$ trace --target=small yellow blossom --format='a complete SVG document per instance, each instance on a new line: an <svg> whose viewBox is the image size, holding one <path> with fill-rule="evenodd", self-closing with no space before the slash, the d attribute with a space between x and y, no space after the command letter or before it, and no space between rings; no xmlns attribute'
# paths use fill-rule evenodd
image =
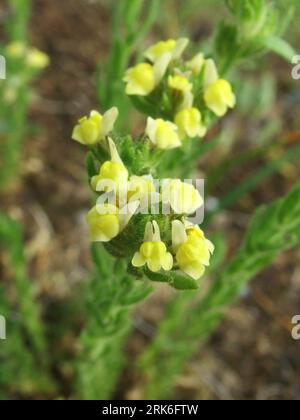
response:
<svg viewBox="0 0 300 420"><path fill-rule="evenodd" d="M190 60L186 62L187 67L191 70L195 76L199 75L205 63L205 59L203 54L201 53L199 53L196 55Z"/></svg>
<svg viewBox="0 0 300 420"><path fill-rule="evenodd" d="M36 69L43 69L47 67L49 65L50 61L49 56L45 53L35 48L31 48L28 52L26 59L26 62L29 67Z"/></svg>
<svg viewBox="0 0 300 420"><path fill-rule="evenodd" d="M177 126L169 121L165 121L161 119L154 120L150 116L147 121L147 126L145 132L148 137L153 144L160 149L172 149L180 146L181 142L179 138Z"/></svg>
<svg viewBox="0 0 300 420"><path fill-rule="evenodd" d="M138 194L142 195L157 191L156 190L152 177L151 175L139 176L135 176L135 175L130 177L129 183L128 194L130 198L134 195Z"/></svg>
<svg viewBox="0 0 300 420"><path fill-rule="evenodd" d="M168 79L168 85L171 89L179 91L183 93L188 91L189 92L191 91L193 86L185 76L179 74L173 75L175 76L170 75Z"/></svg>
<svg viewBox="0 0 300 420"><path fill-rule="evenodd" d="M191 184L186 183L179 180L167 179L163 181L162 190L162 201L165 203L170 205L173 211L177 214L184 214L189 215L194 213L197 209L203 205L203 199L197 189Z"/></svg>
<svg viewBox="0 0 300 420"><path fill-rule="evenodd" d="M206 268L210 263L210 258L214 251L214 246L210 241L206 239L204 234L199 227L189 225L187 229L185 224L177 220L172 223L172 233L173 249L176 254L176 261L182 271L192 277L193 279L198 280L204 273Z"/></svg>
<svg viewBox="0 0 300 420"><path fill-rule="evenodd" d="M190 41L186 38L181 38L177 40L170 39L166 41L161 41L155 44L147 49L144 55L146 58L152 62L155 62L164 55L169 54L171 59L179 59Z"/></svg>
<svg viewBox="0 0 300 420"><path fill-rule="evenodd" d="M105 139L105 138L113 128L115 122L118 116L118 110L115 106L109 110L102 116L99 112L95 111L91 111L89 118L86 116L80 119L74 129L72 135L72 139L82 144L87 145L93 145Z"/></svg>
<svg viewBox="0 0 300 420"><path fill-rule="evenodd" d="M14 41L8 45L6 49L9 56L16 59L23 59L26 64L33 69L42 69L48 66L50 62L50 60L47 54L35 48L30 48L26 46L27 45L20 41Z"/></svg>
<svg viewBox="0 0 300 420"><path fill-rule="evenodd" d="M103 203L100 196L97 203L88 213L86 217L89 229L89 236L91 241L96 242L109 242L120 234L128 224L139 206L137 201L126 205L120 209L116 205L109 203Z"/></svg>
<svg viewBox="0 0 300 420"><path fill-rule="evenodd" d="M200 111L196 108L192 107L193 108L187 108L180 111L176 114L175 119L175 123L178 127L179 133L180 138L190 137L191 138L198 137L196 136L202 137L206 134L207 130L205 126L203 125Z"/></svg>
<svg viewBox="0 0 300 420"><path fill-rule="evenodd" d="M91 241L96 242L107 242L111 240L116 237L120 233L120 229L119 210L116 206L109 204L103 204L101 209L95 206L91 209L87 215L86 219L89 227L89 236Z"/></svg>
<svg viewBox="0 0 300 420"><path fill-rule="evenodd" d="M127 185L129 174L127 169L123 163L118 153L117 149L113 140L109 138L108 140L111 157L111 160L103 163L100 168L98 175L92 177L91 182L92 188L97 191L113 191L118 192L126 190L127 192Z"/></svg>
<svg viewBox="0 0 300 420"><path fill-rule="evenodd" d="M156 192L156 187L155 187L153 178L151 175L137 176L134 175L130 177L128 185L128 201L140 200L142 207L148 207L149 204L154 204L160 201L160 194Z"/></svg>
<svg viewBox="0 0 300 420"><path fill-rule="evenodd" d="M125 91L127 95L147 96L158 86L165 74L171 58L170 55L167 54L160 57L153 65L148 63L141 63L127 70L123 79L126 84Z"/></svg>
<svg viewBox="0 0 300 420"><path fill-rule="evenodd" d="M204 99L207 107L215 113L218 117L224 116L229 108L233 108L236 103L236 99L231 86L229 82L223 79L219 79L207 87L204 94Z"/></svg>
<svg viewBox="0 0 300 420"><path fill-rule="evenodd" d="M135 267L141 267L147 265L150 271L154 272L158 272L162 269L166 271L170 271L173 266L173 259L172 254L168 252L165 243L161 241L160 232L159 227L156 221L147 223L145 231L144 242L141 246L139 252L136 252L132 260L132 265Z"/></svg>
<svg viewBox="0 0 300 420"><path fill-rule="evenodd" d="M145 63L141 63L132 68L128 69L123 80L127 83L125 91L127 95L133 95L146 96L154 90L155 86L155 79L154 68L151 64Z"/></svg>

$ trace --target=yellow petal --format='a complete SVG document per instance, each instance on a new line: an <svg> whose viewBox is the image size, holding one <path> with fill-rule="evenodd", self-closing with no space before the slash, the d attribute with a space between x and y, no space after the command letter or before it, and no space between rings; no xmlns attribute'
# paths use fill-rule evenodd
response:
<svg viewBox="0 0 300 420"><path fill-rule="evenodd" d="M218 116L223 116L227 111L228 107L233 108L235 104L235 96L232 91L231 85L226 80L220 79L215 82L208 86L208 87L205 91L204 95L204 99L207 106L210 109Z"/></svg>
<svg viewBox="0 0 300 420"><path fill-rule="evenodd" d="M104 113L102 120L102 134L103 138L107 136L109 132L111 132L112 131L117 118L119 113L118 109L115 107L113 107Z"/></svg>
<svg viewBox="0 0 300 420"><path fill-rule="evenodd" d="M211 84L215 82L219 79L219 77L216 65L213 59L208 59L206 60L205 61L205 72L204 87L206 88Z"/></svg>
<svg viewBox="0 0 300 420"><path fill-rule="evenodd" d="M89 228L89 236L91 241L102 242L107 242L118 236L119 232L119 219L117 214L100 214L95 206L89 212L86 218Z"/></svg>
<svg viewBox="0 0 300 420"><path fill-rule="evenodd" d="M173 257L170 253L166 253L164 257L163 257L161 261L162 267L165 271L170 271L172 269L173 265Z"/></svg>
<svg viewBox="0 0 300 420"><path fill-rule="evenodd" d="M184 266L180 267L182 271L189 275L191 277L195 280L197 280L201 278L205 272L205 267L199 263L196 263L196 262L186 266Z"/></svg>
<svg viewBox="0 0 300 420"><path fill-rule="evenodd" d="M155 272L161 271L160 270L162 266L161 263L159 259L149 259L148 261L147 259L147 264L150 271Z"/></svg>
<svg viewBox="0 0 300 420"><path fill-rule="evenodd" d="M147 63L142 63L132 68L128 69L123 80L127 83L126 88L126 95L134 95L145 96L152 92L155 87L155 78L153 66Z"/></svg>
<svg viewBox="0 0 300 420"><path fill-rule="evenodd" d="M180 146L181 144L177 131L177 127L171 123L161 120L157 120L156 133L156 143L158 148L163 149L172 149Z"/></svg>
<svg viewBox="0 0 300 420"><path fill-rule="evenodd" d="M132 260L132 265L135 267L141 267L145 265L146 264L146 260L142 255L141 253L137 252L136 252Z"/></svg>
<svg viewBox="0 0 300 420"><path fill-rule="evenodd" d="M179 180L171 180L170 182L166 182L163 186L162 197L164 202L169 202L173 211L177 214L190 214L194 213L197 209L203 205L203 199L200 194L192 184L185 183Z"/></svg>
<svg viewBox="0 0 300 420"><path fill-rule="evenodd" d="M163 55L155 62L153 69L155 82L155 86L157 86L163 78L166 72L172 58L171 54L167 53Z"/></svg>
<svg viewBox="0 0 300 420"><path fill-rule="evenodd" d="M172 53L176 45L176 41L172 39L170 39L166 41L161 41L153 45L147 49L144 55L147 58L151 61L154 62L166 53Z"/></svg>
<svg viewBox="0 0 300 420"><path fill-rule="evenodd" d="M176 220L172 222L172 246L174 251L177 252L178 248L184 243L186 242L188 238L184 224L179 220Z"/></svg>
<svg viewBox="0 0 300 420"><path fill-rule="evenodd" d="M188 45L189 43L189 39L187 38L181 38L177 40L173 51L173 59L179 59Z"/></svg>
<svg viewBox="0 0 300 420"><path fill-rule="evenodd" d="M193 108L189 108L183 109L176 114L175 118L175 122L178 127L180 133L182 137L189 136L187 137L193 138L197 136L202 136L206 133L206 128L202 125L201 118L201 114L198 109L191 107Z"/></svg>
<svg viewBox="0 0 300 420"><path fill-rule="evenodd" d="M204 55L201 53L196 54L191 60L186 63L187 67L192 70L192 72L196 75L200 74L201 71L205 62Z"/></svg>
<svg viewBox="0 0 300 420"><path fill-rule="evenodd" d="M31 48L28 52L26 59L27 65L35 69L42 69L48 66L50 62L48 55L41 51L35 48Z"/></svg>
<svg viewBox="0 0 300 420"><path fill-rule="evenodd" d="M205 243L207 248L212 255L214 253L215 247L213 243L207 239L205 239Z"/></svg>
<svg viewBox="0 0 300 420"><path fill-rule="evenodd" d="M150 117L147 120L147 125L145 133L149 138L152 143L161 149L172 149L180 146L181 144L177 130L177 126L169 121L165 121L161 119L157 119L155 120Z"/></svg>

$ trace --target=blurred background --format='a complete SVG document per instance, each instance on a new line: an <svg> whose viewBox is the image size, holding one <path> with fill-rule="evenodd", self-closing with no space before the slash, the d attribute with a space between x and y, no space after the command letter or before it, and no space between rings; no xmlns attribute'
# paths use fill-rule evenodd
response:
<svg viewBox="0 0 300 420"><path fill-rule="evenodd" d="M37 73L30 74L26 80L26 106L29 116L20 120L11 117L23 109L13 90L23 76L8 64L7 80L0 80L0 141L3 145L7 134L19 127L18 133L13 135L11 141L15 146L20 144L20 159L13 157L17 162L17 175L2 183L0 198L1 212L22 226L26 275L34 285L42 310L53 359L51 368L57 384L56 390L45 393L33 381L17 385L2 371L4 359L0 359L0 388L4 396L29 399L72 397L72 383L74 379L73 361L79 351L78 337L84 326L82 314L82 289L92 267L84 216L90 206L91 197L85 173L85 149L70 140L71 131L78 118L94 109L104 110L109 98L101 102L109 82L105 70L111 47L114 0L33 0L25 32L30 45L47 54L51 62ZM290 161L285 154L300 143L300 82L291 77L292 65L275 55L269 54L245 64L236 72L234 85L239 105L217 126L212 129L207 141L222 132L223 144L198 162L199 174L208 179L208 204L212 207L237 184L250 178L254 186L228 208L217 214L213 223L213 232L223 232L228 246L227 259L233 254L240 244L250 217L258 206L284 195L299 178L299 156ZM291 318L300 312L300 249L284 253L272 266L256 277L243 292L239 303L231 307L221 325L206 344L201 346L176 383L175 398L180 399L300 399L300 343L291 338ZM228 15L222 1L164 0L148 32L139 43L137 50L129 60L133 64L145 47L161 39L186 35L193 41L195 52L205 46L217 23ZM135 328L127 344L128 362L114 397L124 399L138 398L143 379L135 369L134 361L152 338L157 325L164 315L165 304L174 292L163 286L157 286L154 294L139 306L134 316ZM0 269L1 285L11 301L16 302L13 281L16 269L25 269L16 255L12 266L5 242L0 249ZM11 40L12 10L10 2L0 0L0 24L1 55L7 56L6 46ZM124 106L129 112L119 126L119 131L137 134L143 129L145 121L126 101ZM299 7L285 37L300 54ZM22 354L17 352L17 340L10 349L7 363L13 364L16 375L22 365ZM13 234L9 232L3 215L2 230L4 242L16 240L18 228L14 225ZM10 338L8 329L8 341L0 341L0 347L7 346ZM64 327L59 321L63 312L65 320ZM267 173L261 173L261 168L271 168ZM280 164L273 168L271 163L279 160ZM11 170L10 166L5 169L3 177ZM16 309L11 318L19 317ZM6 311L2 301L0 312ZM15 74L11 81L10 68ZM260 174L255 180L252 174Z"/></svg>

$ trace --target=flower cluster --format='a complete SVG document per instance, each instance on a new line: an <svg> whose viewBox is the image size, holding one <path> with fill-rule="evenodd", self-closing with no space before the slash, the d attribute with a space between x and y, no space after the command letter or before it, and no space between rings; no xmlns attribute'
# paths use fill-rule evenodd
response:
<svg viewBox="0 0 300 420"><path fill-rule="evenodd" d="M177 41L173 40L161 41L147 49L145 53L145 62L128 69L124 77L126 85L126 94L134 97L134 104L143 111L147 109L149 114L146 133L150 139L158 148L167 149L179 147L186 138L204 137L211 120L216 116L223 117L229 109L235 106L236 99L229 82L219 76L217 68L213 59L204 57L201 52L188 61L182 61L182 55L188 44L188 39L182 38Z"/></svg>
<svg viewBox="0 0 300 420"><path fill-rule="evenodd" d="M88 146L93 156L95 170L90 175L90 186L98 195L96 205L87 213L90 241L102 242L113 255L120 257L127 258L130 270L138 276L146 276L151 279L151 273L172 277L172 273L182 272L189 278L197 280L202 276L214 250L212 243L206 239L199 227L188 221L189 216L193 215L203 204L203 197L193 185L178 179L154 180L148 163L141 172L135 173L130 165L126 164L126 152L122 146L124 139L113 134L113 127L119 111L114 107L103 115L94 111L79 120L73 131L72 139ZM148 137L149 148L153 143L165 149L172 147L171 143L179 140L173 123L149 118L143 139ZM130 145L134 150L138 148L138 143L130 139Z"/></svg>
<svg viewBox="0 0 300 420"><path fill-rule="evenodd" d="M16 100L25 83L28 88L28 84L43 70L49 65L50 61L48 55L36 48L30 47L20 41L15 41L8 44L5 48L5 56L7 60L7 70L6 72L7 76L6 83L0 86L0 94L6 104L11 106ZM34 95L31 95L31 89L26 89L30 100L34 99Z"/></svg>
<svg viewBox="0 0 300 420"><path fill-rule="evenodd" d="M210 263L210 258L214 251L214 246L205 236L202 230L197 226L190 223L184 219L180 220L174 220L172 223L172 244L169 250L166 243L161 239L160 230L156 221L148 222L146 226L144 240L138 252L136 252L132 260L133 267L142 267L146 265L150 271L157 272L161 270L167 271L179 269L193 279L198 280L204 273L206 268Z"/></svg>

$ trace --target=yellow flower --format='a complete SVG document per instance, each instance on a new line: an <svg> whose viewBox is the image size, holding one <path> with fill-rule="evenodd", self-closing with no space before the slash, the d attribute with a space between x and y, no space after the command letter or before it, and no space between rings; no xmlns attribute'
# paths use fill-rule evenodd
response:
<svg viewBox="0 0 300 420"><path fill-rule="evenodd" d="M184 226L185 224L186 233L188 237L194 237L202 239L206 238L205 237L204 232L200 229L198 225L193 225L192 223L185 221Z"/></svg>
<svg viewBox="0 0 300 420"><path fill-rule="evenodd" d="M29 67L36 69L43 69L49 65L50 61L49 56L45 53L35 48L31 48L28 52L26 59L26 62Z"/></svg>
<svg viewBox="0 0 300 420"><path fill-rule="evenodd" d="M180 146L181 142L179 138L177 126L169 121L165 121L161 119L154 120L150 116L147 121L147 126L145 132L148 137L153 144L160 149L172 149Z"/></svg>
<svg viewBox="0 0 300 420"><path fill-rule="evenodd" d="M125 91L127 95L131 95L146 96L150 94L161 81L165 74L171 58L169 55L162 55L153 65L148 63L141 63L127 70L123 79L126 83L126 87Z"/></svg>
<svg viewBox="0 0 300 420"><path fill-rule="evenodd" d="M181 38L177 40L170 39L166 41L161 41L155 44L147 49L144 55L146 58L152 62L156 62L159 59L164 55L168 54L171 60L180 58L183 52L187 46L189 42L189 40L185 38Z"/></svg>
<svg viewBox="0 0 300 420"><path fill-rule="evenodd" d="M141 195L150 193L156 191L152 176L151 175L139 176L135 176L135 175L130 177L128 192L129 197L131 197L136 194L141 194Z"/></svg>
<svg viewBox="0 0 300 420"><path fill-rule="evenodd" d="M118 236L123 231L135 213L139 205L139 202L133 202L120 209L115 205L110 203L103 203L100 196L96 205L87 214L86 218L89 228L89 237L92 242L108 242Z"/></svg>
<svg viewBox="0 0 300 420"><path fill-rule="evenodd" d="M6 49L9 56L13 58L19 59L23 58L28 66L34 69L43 69L49 65L50 60L47 54L35 48L28 48L23 42L19 41L14 41L8 45Z"/></svg>
<svg viewBox="0 0 300 420"><path fill-rule="evenodd" d="M214 251L214 246L210 241L206 239L204 234L199 227L189 224L188 227L182 222L177 220L172 223L172 234L173 248L176 255L176 260L181 270L197 281L204 273L206 268L210 263L210 258Z"/></svg>
<svg viewBox="0 0 300 420"><path fill-rule="evenodd" d="M176 114L175 119L175 124L178 126L180 138L190 137L191 138L198 137L196 136L202 137L206 134L207 130L203 124L201 120L202 119L200 111L198 109L191 107L193 108L187 108L180 111Z"/></svg>
<svg viewBox="0 0 300 420"><path fill-rule="evenodd" d="M156 221L147 223L145 231L144 242L141 246L139 252L136 252L132 260L132 265L135 267L141 267L147 264L149 270L153 272L157 272L163 269L166 271L170 271L173 266L173 258L171 254L167 250L165 243L161 241L160 232L159 227Z"/></svg>
<svg viewBox="0 0 300 420"><path fill-rule="evenodd" d="M199 53L196 55L190 60L186 62L187 67L192 71L195 76L199 75L202 69L205 62L204 55L201 53Z"/></svg>
<svg viewBox="0 0 300 420"><path fill-rule="evenodd" d="M133 95L146 96L154 90L155 86L155 80L154 69L152 65L147 63L141 63L134 67L127 70L126 75L125 73L124 81L127 82L126 91L126 95Z"/></svg>
<svg viewBox="0 0 300 420"><path fill-rule="evenodd" d="M111 191L120 192L127 191L127 185L129 174L119 155L115 144L112 139L108 138L109 147L111 156L111 160L103 163L100 168L98 175L92 177L91 182L92 188L97 191Z"/></svg>
<svg viewBox="0 0 300 420"><path fill-rule="evenodd" d="M166 204L170 205L175 214L187 214L185 215L193 214L197 209L203 205L203 199L197 189L191 184L185 183L178 179L176 180L167 179L163 181L162 190L162 201Z"/></svg>
<svg viewBox="0 0 300 420"><path fill-rule="evenodd" d="M192 89L192 85L186 77L182 75L177 74L173 76L170 75L168 79L168 86L172 89L179 91L183 93L188 91L189 93Z"/></svg>
<svg viewBox="0 0 300 420"><path fill-rule="evenodd" d="M115 122L118 116L118 110L115 106L109 110L102 116L99 112L95 111L91 111L89 118L86 116L80 119L74 129L72 135L72 139L82 144L89 145L93 145L105 139L105 138L113 128Z"/></svg>
<svg viewBox="0 0 300 420"><path fill-rule="evenodd" d="M96 242L107 242L111 240L116 237L120 233L120 229L119 210L116 206L109 204L103 204L101 210L98 206L93 207L88 213L86 218L89 228L89 237L91 241Z"/></svg>
<svg viewBox="0 0 300 420"><path fill-rule="evenodd" d="M145 201L147 205L149 202L153 204L158 202L160 197L159 193L156 192L156 187L155 187L153 178L151 175L137 176L134 175L130 177L128 185L128 201L136 200Z"/></svg>
<svg viewBox="0 0 300 420"><path fill-rule="evenodd" d="M204 99L206 104L209 109L213 111L216 115L220 117L225 115L228 109L234 107L236 103L236 99L231 86L229 82L223 79L219 79L207 87L204 94Z"/></svg>

